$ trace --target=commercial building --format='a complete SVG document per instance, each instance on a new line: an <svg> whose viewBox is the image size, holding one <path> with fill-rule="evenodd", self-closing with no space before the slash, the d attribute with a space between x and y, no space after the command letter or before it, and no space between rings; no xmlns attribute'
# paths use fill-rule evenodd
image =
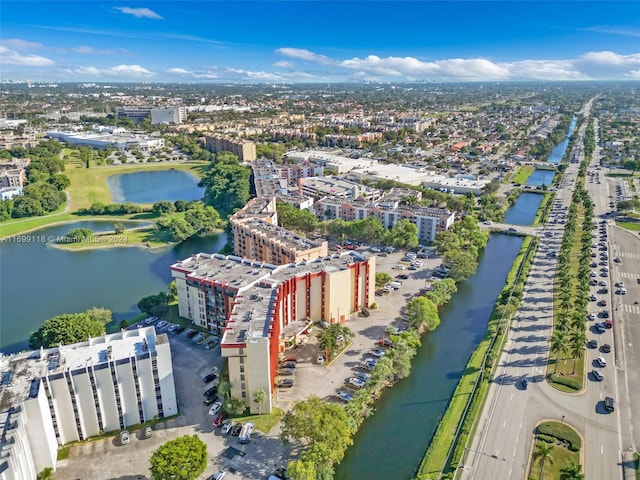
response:
<svg viewBox="0 0 640 480"><path fill-rule="evenodd" d="M307 161L334 171L339 174L346 173L357 168L367 168L375 162L366 158L351 158L319 150L308 150L300 152L288 152L286 157L296 162L302 162Z"/></svg>
<svg viewBox="0 0 640 480"><path fill-rule="evenodd" d="M73 441L79 441L108 432L118 431L132 425L178 413L173 377L170 346L166 334L156 335L153 326L92 338L85 342L0 357L2 380L0 391L0 477L4 480L31 480L47 466L55 469L58 447Z"/></svg>
<svg viewBox="0 0 640 480"><path fill-rule="evenodd" d="M261 412L271 412L273 388L278 366L278 357L288 343L293 341L314 322L325 321L332 323L344 322L351 313L370 306L374 300L375 284L375 257L367 257L355 252L350 252L279 265L233 256L199 253L171 266L171 273L177 284L179 314L215 332L222 333L221 352L227 360L232 396L243 400L250 406L251 412L258 413L258 406L252 401L255 391L262 389L267 393Z"/></svg>
<svg viewBox="0 0 640 480"><path fill-rule="evenodd" d="M239 160L245 162L251 162L257 159L256 144L251 141L222 136L205 136L205 148L211 152L215 153L225 151L230 152L238 156Z"/></svg>
<svg viewBox="0 0 640 480"><path fill-rule="evenodd" d="M406 205L404 199L414 197L416 203L421 197L421 192L403 189L392 189L391 191L376 201L367 201L362 199L350 200L334 197L325 197L316 201L314 205L315 213L321 219L331 218L335 219L339 218L348 221L362 220L372 216L379 219L385 228L393 228L399 220L407 220L416 225L418 229L418 237L420 244L428 244L432 242L438 232L448 230L455 220L455 214L446 209L433 207L425 207L418 205Z"/></svg>
<svg viewBox="0 0 640 480"><path fill-rule="evenodd" d="M273 197L268 199L264 198L253 199L241 210L237 212L229 219L233 236L234 252L241 257L255 259L267 263L278 264L301 261L326 256L328 251L327 241L317 242L278 226L277 222L276 199Z"/></svg>
<svg viewBox="0 0 640 480"><path fill-rule="evenodd" d="M142 152L157 150L164 147L164 139L159 137L152 137L147 135L120 133L111 133L107 131L82 133L72 132L51 131L46 134L47 138L52 138L75 145L86 146L96 149L103 149L112 148L121 151L136 149Z"/></svg>
<svg viewBox="0 0 640 480"><path fill-rule="evenodd" d="M150 118L152 124L166 124L170 123L179 124L183 123L187 118L187 109L183 106L173 106L175 107L163 109L148 107L117 107L116 112L117 118L124 118L131 119L136 124L147 118Z"/></svg>
<svg viewBox="0 0 640 480"><path fill-rule="evenodd" d="M319 177L324 174L324 168L309 162L302 162L298 164L277 164L270 159L260 158L251 163L256 193L257 197L271 197L275 195L287 195L291 186L291 190L297 190L299 178Z"/></svg>
<svg viewBox="0 0 640 480"><path fill-rule="evenodd" d="M363 198L367 200L373 200L379 197L381 193L379 190L371 188L350 180L330 176L322 177L302 178L298 180L298 191L301 195L313 197L328 196L351 199Z"/></svg>

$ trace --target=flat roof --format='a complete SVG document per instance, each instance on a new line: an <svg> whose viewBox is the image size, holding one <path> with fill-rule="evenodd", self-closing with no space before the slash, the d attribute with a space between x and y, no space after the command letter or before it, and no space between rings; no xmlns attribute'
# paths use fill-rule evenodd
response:
<svg viewBox="0 0 640 480"><path fill-rule="evenodd" d="M56 374L68 369L73 370L91 365L96 365L104 363L110 360L116 361L120 359L139 356L148 351L155 351L156 344L164 343L168 341L166 334L156 335L154 326L149 326L115 333L90 339L89 341L47 349L36 350L5 356L0 356L0 369L2 376L0 388L0 411L4 411L18 404L31 396L37 396L39 385L39 381L42 377Z"/></svg>
<svg viewBox="0 0 640 480"><path fill-rule="evenodd" d="M323 244L281 227L274 225L254 216L248 217L238 217L233 219L233 223L238 223L247 226L253 232L257 232L272 240L275 240L286 247L293 250L306 250L319 247Z"/></svg>

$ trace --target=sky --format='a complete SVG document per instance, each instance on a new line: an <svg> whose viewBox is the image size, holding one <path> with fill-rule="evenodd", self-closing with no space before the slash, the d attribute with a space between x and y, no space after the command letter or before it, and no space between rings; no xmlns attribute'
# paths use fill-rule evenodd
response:
<svg viewBox="0 0 640 480"><path fill-rule="evenodd" d="M303 1L151 1L89 0L81 1L2 1L0 7L0 77L7 80L87 82L169 82L280 83L465 81L578 80L640 80L640 1L615 2L585 1L439 1Z"/></svg>

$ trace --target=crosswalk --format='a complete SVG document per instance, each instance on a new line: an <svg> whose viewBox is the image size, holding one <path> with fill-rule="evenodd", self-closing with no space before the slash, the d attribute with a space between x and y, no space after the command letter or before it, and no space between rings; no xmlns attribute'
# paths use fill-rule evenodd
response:
<svg viewBox="0 0 640 480"><path fill-rule="evenodd" d="M619 308L624 312L636 314L640 315L640 305L622 304Z"/></svg>
<svg viewBox="0 0 640 480"><path fill-rule="evenodd" d="M638 259L640 259L640 253L630 252L620 252L619 256L623 258Z"/></svg>
<svg viewBox="0 0 640 480"><path fill-rule="evenodd" d="M624 279L632 279L634 280L640 277L640 274L631 272L619 272L618 271L617 276Z"/></svg>

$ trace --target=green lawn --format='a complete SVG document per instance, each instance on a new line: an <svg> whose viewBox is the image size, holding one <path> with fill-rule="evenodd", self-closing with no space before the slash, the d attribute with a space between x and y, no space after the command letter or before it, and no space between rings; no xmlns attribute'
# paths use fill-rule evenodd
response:
<svg viewBox="0 0 640 480"><path fill-rule="evenodd" d="M255 429L267 435L278 423L282 417L284 413L280 408L272 408L272 413L259 415L249 415L233 417L233 420L239 421L244 423L249 422L255 423L254 424Z"/></svg>
<svg viewBox="0 0 640 480"><path fill-rule="evenodd" d="M616 221L616 225L622 228L633 231L640 231L640 223L628 222Z"/></svg>
<svg viewBox="0 0 640 480"><path fill-rule="evenodd" d="M524 185L529 176L530 176L536 168L533 166L523 166L519 168L519 169L511 180L512 183L518 183Z"/></svg>
<svg viewBox="0 0 640 480"><path fill-rule="evenodd" d="M86 240L74 243L59 243L56 247L70 250L81 250L119 246L122 247L129 246L155 248L171 243L170 232L158 230L154 227L139 227L137 228L127 229L120 235L116 235L115 232L103 232L97 233Z"/></svg>
<svg viewBox="0 0 640 480"><path fill-rule="evenodd" d="M532 464L529 477L537 480L541 478L544 480L560 480L561 476L560 469L568 467L573 463L580 464L580 459L579 452L572 452L566 448L556 443L553 450L551 462L550 460L545 461L542 477L540 475L540 459L535 459Z"/></svg>

